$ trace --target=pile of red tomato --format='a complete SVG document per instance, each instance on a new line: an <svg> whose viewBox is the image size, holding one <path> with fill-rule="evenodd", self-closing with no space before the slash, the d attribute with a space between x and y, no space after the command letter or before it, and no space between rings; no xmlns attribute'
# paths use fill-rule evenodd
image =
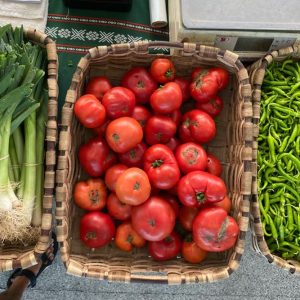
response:
<svg viewBox="0 0 300 300"><path fill-rule="evenodd" d="M84 95L75 102L74 113L82 125L93 130L95 136L79 148L79 160L83 169L91 178L85 181L77 182L74 189L74 201L80 207L88 211L81 219L80 228L80 238L87 247L94 248L102 247L113 240L117 247L125 251L130 251L135 247L147 246L151 257L156 260L168 260L181 254L188 262L199 263L205 258L208 252L218 252L227 250L235 244L239 231L239 227L233 218L228 215L231 205L224 182L220 177L222 170L220 161L213 155L206 152L202 145L211 141L216 133L215 117L222 111L223 103L217 93L228 85L229 77L226 70L216 67L208 69L196 68L191 75L191 80L175 77L176 71L172 61L166 58L157 58L152 63L150 69L136 67L127 72L122 79L121 86L113 87L107 77L94 77L87 84Z"/></svg>

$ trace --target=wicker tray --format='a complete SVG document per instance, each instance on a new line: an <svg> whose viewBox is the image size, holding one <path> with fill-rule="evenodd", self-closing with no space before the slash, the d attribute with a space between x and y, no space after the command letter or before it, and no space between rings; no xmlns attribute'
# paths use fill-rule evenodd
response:
<svg viewBox="0 0 300 300"><path fill-rule="evenodd" d="M251 90L247 71L234 53L207 46L164 42L139 42L131 44L124 44L92 48L79 62L68 91L62 113L62 126L60 131L58 164L56 176L56 205L57 235L60 243L61 257L69 274L113 281L138 282L154 282L174 284L201 282L209 282L225 278L238 268L240 260L244 250L245 237L248 226L249 209L251 193L252 131L252 113ZM149 54L148 50L155 47L174 48L180 50L178 54L171 57L179 76L190 76L192 69L197 66L208 66L217 65L227 69L231 74L231 84L224 92L223 96L226 104L223 113L217 122L218 134L214 141L208 145L209 151L219 156L223 163L224 170L223 177L227 185L230 197L233 201L233 207L232 214L238 222L241 231L235 247L229 251L217 254L211 254L202 264L194 265L187 263L181 258L175 259L165 262L155 262L148 256L147 249L135 250L131 253L125 253L116 248L112 243L105 247L93 251L82 244L79 238L79 220L84 212L73 204L72 196L74 183L84 175L81 170L77 157L78 146L87 139L87 131L79 125L73 113L74 102L82 93L85 84L89 78L98 75L104 75L111 79L114 84L118 84L124 73L134 66L144 66L148 67L157 55Z"/></svg>
<svg viewBox="0 0 300 300"><path fill-rule="evenodd" d="M300 273L300 263L294 260L286 260L276 255L271 254L264 238L264 234L262 226L259 206L257 184L257 155L258 145L257 140L259 133L260 106L261 94L261 87L264 79L265 71L269 64L273 61L281 61L289 57L299 61L300 57L300 44L295 44L295 45L271 52L253 64L249 67L250 81L253 88L253 132L254 136L253 141L253 177L252 190L251 213L250 223L252 234L252 244L255 251L265 256L269 263L273 263L279 267L289 271L291 273Z"/></svg>
<svg viewBox="0 0 300 300"><path fill-rule="evenodd" d="M23 269L38 263L37 259L48 247L50 243L52 224L52 211L54 195L55 179L56 154L57 132L57 107L58 88L57 83L58 61L55 42L52 40L45 34L34 29L28 29L24 31L25 36L32 42L40 45L46 48L48 60L48 80L47 78L49 94L48 119L46 133L45 175L43 205L41 231L39 239L35 246L23 247L13 247L2 249L0 247L0 271L6 271L22 267Z"/></svg>

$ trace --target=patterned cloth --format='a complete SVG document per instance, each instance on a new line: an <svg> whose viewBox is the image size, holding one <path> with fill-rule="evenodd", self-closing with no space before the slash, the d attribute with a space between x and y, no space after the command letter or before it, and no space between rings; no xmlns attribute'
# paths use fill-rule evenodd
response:
<svg viewBox="0 0 300 300"><path fill-rule="evenodd" d="M67 89L68 89L79 58L84 55L89 48L100 45L109 45L115 43L119 43L132 42L142 40L168 40L168 33L167 29L156 29L151 27L149 13L148 0L133 0L132 9L128 12L120 12L80 9L70 9L65 6L62 0L49 0L49 12L46 33L56 41L59 55L59 84L60 94L59 99L60 109L63 104ZM158 49L163 51L166 49Z"/></svg>

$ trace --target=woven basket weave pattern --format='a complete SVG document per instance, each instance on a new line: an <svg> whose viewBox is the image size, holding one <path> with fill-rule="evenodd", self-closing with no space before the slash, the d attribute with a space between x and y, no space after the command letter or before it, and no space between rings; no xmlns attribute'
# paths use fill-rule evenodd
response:
<svg viewBox="0 0 300 300"><path fill-rule="evenodd" d="M62 123L59 141L59 152L56 179L57 184L56 193L56 205L57 235L60 242L61 256L68 273L78 276L85 276L112 281L138 282L147 281L174 284L198 282L209 282L225 278L238 268L241 257L243 253L248 222L252 175L251 165L252 157L252 114L251 91L247 71L238 59L238 56L228 51L222 51L216 48L192 44L172 44L168 42L136 42L138 43L96 47L89 50L88 54L80 60L68 91L62 113ZM84 177L77 156L79 146L88 139L87 131L79 125L73 113L73 107L76 100L82 93L85 83L92 77L96 75L103 75L108 77L115 85L119 84L124 73L134 66L150 67L151 62L158 56L148 53L149 47L158 47L177 48L179 54L173 55L171 58L176 68L178 76L190 76L192 69L198 66L219 66L227 69L231 74L231 83L229 88L223 93L225 108L217 122L218 133L213 142L208 145L208 150L218 156L223 164L223 176L233 203L232 214L238 222L241 231L238 241L233 249L219 254L210 254L204 262L198 265L188 264L181 258L165 262L155 262L148 256L147 249L136 249L131 253L125 253L116 248L113 242L105 247L93 251L82 244L79 238L79 221L84 212L73 204L72 195L75 182Z"/></svg>
<svg viewBox="0 0 300 300"><path fill-rule="evenodd" d="M43 203L41 233L38 241L35 246L18 248L0 249L0 271L6 271L18 268L26 268L37 263L37 259L49 246L51 237L50 235L52 227L52 211L55 187L56 150L57 138L57 107L58 87L57 83L58 67L58 61L55 42L52 40L45 34L34 29L29 29L24 32L27 38L32 42L40 45L46 48L47 52L48 66L48 78L47 80L49 93L48 116L46 135L45 174Z"/></svg>

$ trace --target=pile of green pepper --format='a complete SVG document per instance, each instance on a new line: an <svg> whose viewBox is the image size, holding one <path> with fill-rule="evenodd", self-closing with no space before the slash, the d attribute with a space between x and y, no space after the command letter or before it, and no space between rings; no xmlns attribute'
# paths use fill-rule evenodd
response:
<svg viewBox="0 0 300 300"><path fill-rule="evenodd" d="M272 62L267 69L262 87L261 108L259 127L258 148L258 189L259 203L265 239L271 252L277 254L286 259L295 259L300 260L300 62L296 62L290 58L282 62Z"/></svg>

